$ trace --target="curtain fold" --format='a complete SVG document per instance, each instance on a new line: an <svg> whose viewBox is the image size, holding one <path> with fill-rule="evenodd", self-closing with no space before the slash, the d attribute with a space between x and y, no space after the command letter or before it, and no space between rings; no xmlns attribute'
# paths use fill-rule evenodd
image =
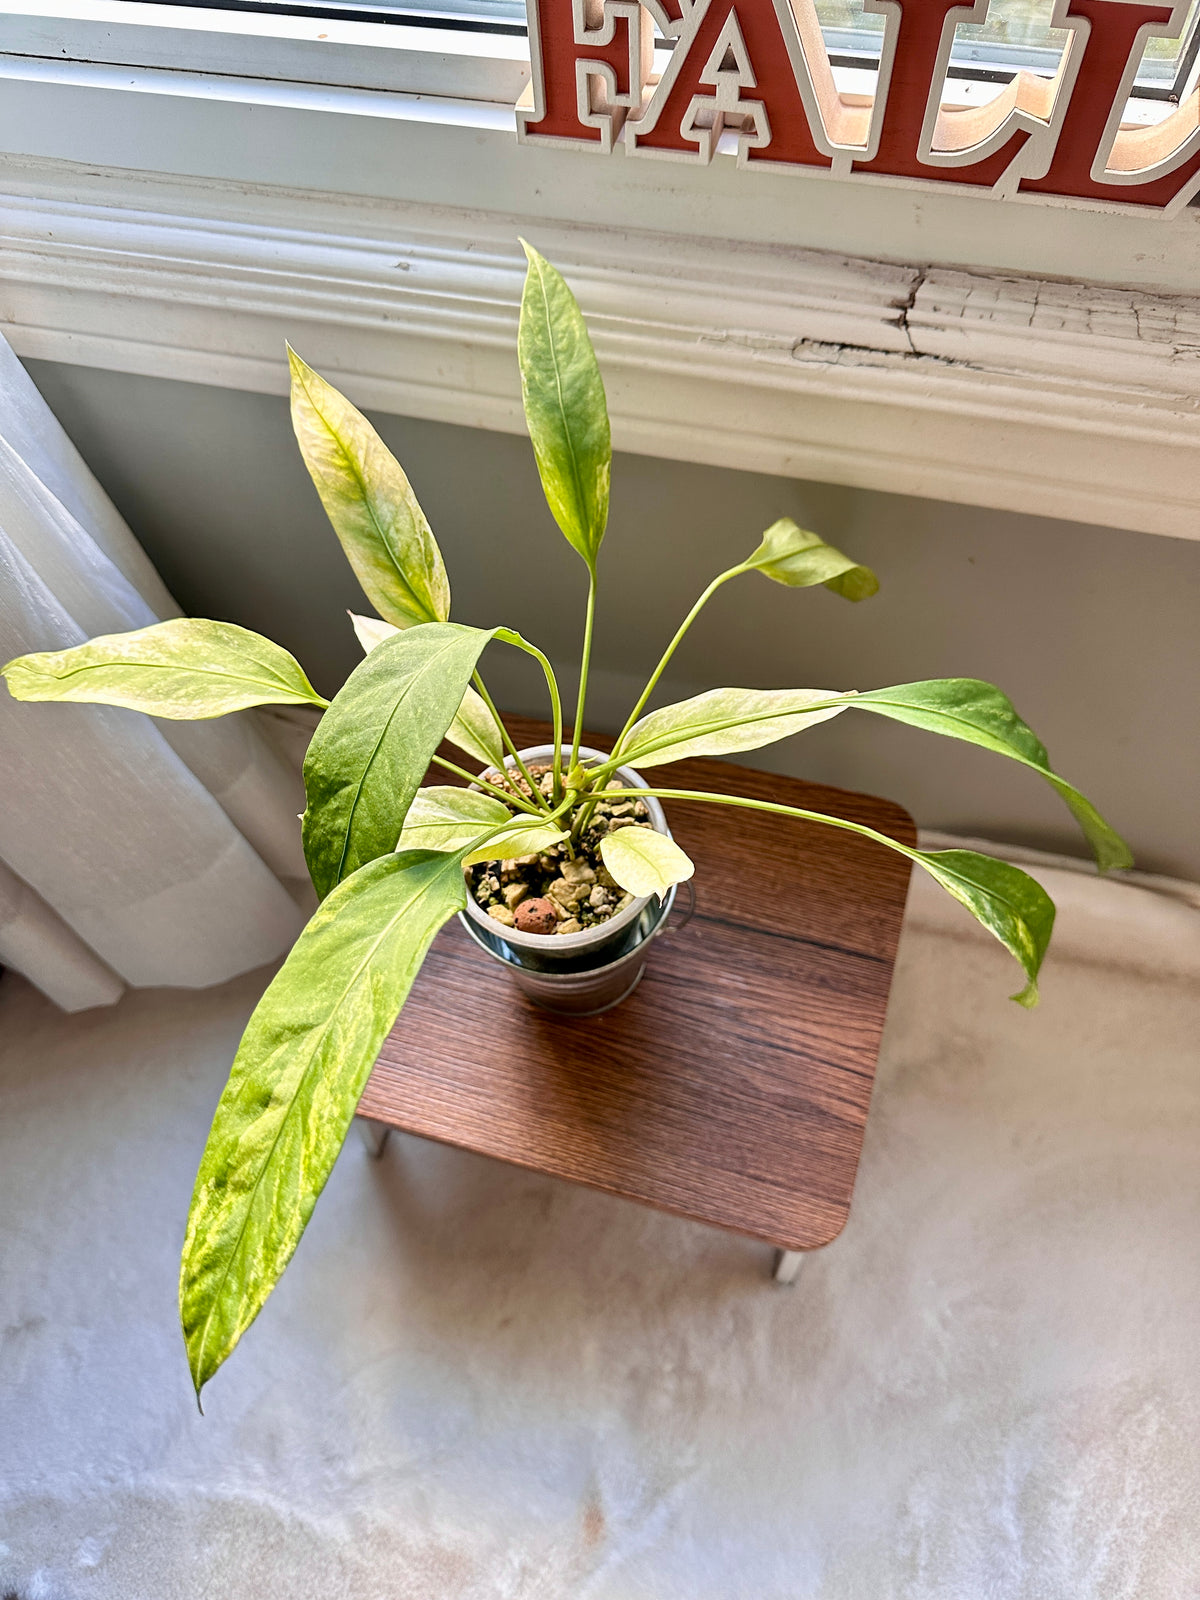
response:
<svg viewBox="0 0 1200 1600"><path fill-rule="evenodd" d="M197 723L164 721L117 708L15 702L0 686L0 962L20 971L69 1011L114 1001L125 984L198 987L219 982L280 956L301 928L304 869L297 815L304 802L299 778L270 744L254 712ZM0 663L25 652L66 648L98 634L124 631L180 614L162 582L7 345L0 338Z"/></svg>

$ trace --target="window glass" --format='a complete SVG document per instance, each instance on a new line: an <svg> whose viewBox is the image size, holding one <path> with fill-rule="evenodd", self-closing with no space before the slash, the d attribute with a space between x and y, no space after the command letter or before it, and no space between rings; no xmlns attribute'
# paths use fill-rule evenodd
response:
<svg viewBox="0 0 1200 1600"><path fill-rule="evenodd" d="M964 24L957 27L952 58L953 67L975 66L1054 72L1069 37L1069 31L1050 27L1054 0L991 0L986 21L981 24ZM831 53L877 57L886 21L885 15L864 10L863 0L816 0L818 14ZM1193 31L1200 0L1192 0L1187 24L1179 38L1154 38L1149 42L1138 76L1141 83L1172 86L1183 64L1185 43Z"/></svg>

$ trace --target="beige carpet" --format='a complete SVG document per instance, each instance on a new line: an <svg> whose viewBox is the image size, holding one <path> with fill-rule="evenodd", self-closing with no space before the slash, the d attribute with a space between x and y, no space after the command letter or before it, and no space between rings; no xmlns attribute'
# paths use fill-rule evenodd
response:
<svg viewBox="0 0 1200 1600"><path fill-rule="evenodd" d="M1064 903L1062 945L1033 1016L1005 1002L1016 972L959 914L918 891L907 928L853 1214L842 1238L806 1264L794 1291L770 1286L766 1248L418 1141L396 1139L378 1165L349 1144L284 1284L196 1415L174 1312L176 1260L193 1171L212 1107L261 978L202 993L141 992L111 1010L65 1018L14 976L0 982L0 1588L30 1600L504 1600L993 1600L1191 1600L1200 1586L1200 913L1170 896L1052 873Z"/></svg>

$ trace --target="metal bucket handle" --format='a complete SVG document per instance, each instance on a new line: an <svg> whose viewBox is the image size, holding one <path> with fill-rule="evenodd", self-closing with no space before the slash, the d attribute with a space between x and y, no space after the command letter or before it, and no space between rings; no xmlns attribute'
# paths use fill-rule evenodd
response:
<svg viewBox="0 0 1200 1600"><path fill-rule="evenodd" d="M644 942L657 938L671 939L680 936L694 915L696 907L696 897L693 879L687 879L673 886L675 891L671 908L670 915L661 918ZM680 891L686 894L687 900L686 908L679 914Z"/></svg>

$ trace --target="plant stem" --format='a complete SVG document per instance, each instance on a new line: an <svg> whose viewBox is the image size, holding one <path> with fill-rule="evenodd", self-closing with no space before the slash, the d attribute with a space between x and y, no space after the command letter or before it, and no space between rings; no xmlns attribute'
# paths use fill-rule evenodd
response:
<svg viewBox="0 0 1200 1600"><path fill-rule="evenodd" d="M486 843L491 839L506 832L513 825L511 820L497 824L490 828L466 848L467 852L473 850ZM549 822L557 821L561 815L568 807L571 802L565 799L560 805L548 814L545 820Z"/></svg>
<svg viewBox="0 0 1200 1600"><path fill-rule="evenodd" d="M589 587L581 663L581 671L569 772L578 764L578 754L583 730L594 621L596 590L596 576L594 566L589 566Z"/></svg>
<svg viewBox="0 0 1200 1600"><path fill-rule="evenodd" d="M473 774L449 760L436 755L432 758L433 763L451 772L475 786L510 805L535 816L544 814L538 806L529 803L516 792L508 792L491 783L481 776Z"/></svg>
<svg viewBox="0 0 1200 1600"><path fill-rule="evenodd" d="M614 745L613 756L618 756L622 744L637 719L682 640L700 612L712 596L725 582L747 570L745 564L740 564L717 576L706 588L695 603L676 632L653 672L640 697L630 714Z"/></svg>
<svg viewBox="0 0 1200 1600"><path fill-rule="evenodd" d="M590 795L581 803L571 829L570 838L573 843L579 840L601 798L593 783ZM609 769L605 766L587 769L605 777Z"/></svg>
<svg viewBox="0 0 1200 1600"><path fill-rule="evenodd" d="M563 798L562 779L562 709L560 692L551 663L542 651L516 633L506 629L501 636L504 641L534 657L542 666L552 706L554 755L553 760L554 784L554 802L557 806Z"/></svg>
<svg viewBox="0 0 1200 1600"><path fill-rule="evenodd" d="M649 796L661 799L670 799L737 806L761 810L815 822L858 834L876 841L918 863L924 860L922 853L866 825L852 822L847 819L772 802L712 792L668 789L648 789L606 790L606 798L620 798L643 799Z"/></svg>
<svg viewBox="0 0 1200 1600"><path fill-rule="evenodd" d="M521 775L530 786L531 796L538 808L548 814L550 809L536 781L528 769L509 733L485 686L480 674L477 670L473 675L473 682L494 720L503 742L514 759Z"/></svg>
<svg viewBox="0 0 1200 1600"><path fill-rule="evenodd" d="M581 840L582 833L597 802L593 801L585 801L579 807L570 829L569 838L572 848Z"/></svg>

